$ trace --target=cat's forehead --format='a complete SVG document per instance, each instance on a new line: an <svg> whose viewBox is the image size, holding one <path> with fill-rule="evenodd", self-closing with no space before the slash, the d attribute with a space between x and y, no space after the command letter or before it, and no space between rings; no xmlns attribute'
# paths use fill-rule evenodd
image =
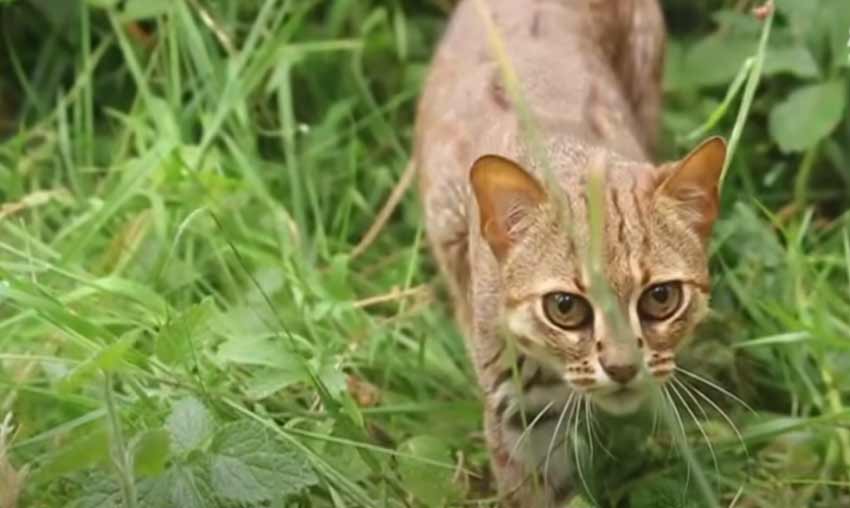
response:
<svg viewBox="0 0 850 508"><path fill-rule="evenodd" d="M657 169L648 164L623 163L607 166L601 194L602 228L602 261L600 265L612 290L626 298L653 281L690 275L699 276L706 271L701 244L693 242L693 235L676 227L669 217L662 216L653 204L654 190L657 185ZM590 202L587 190L587 174L570 173L568 178L558 179L558 192L550 192L552 202L550 208L520 245L508 271L511 283L518 292L534 292L549 286L582 292L589 287L590 248L593 237L590 225Z"/></svg>

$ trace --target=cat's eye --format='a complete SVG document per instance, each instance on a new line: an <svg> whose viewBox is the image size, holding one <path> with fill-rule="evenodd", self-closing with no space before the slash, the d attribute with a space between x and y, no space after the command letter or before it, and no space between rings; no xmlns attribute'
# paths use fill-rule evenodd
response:
<svg viewBox="0 0 850 508"><path fill-rule="evenodd" d="M571 330L582 328L592 323L593 313L591 306L587 300L579 295L563 292L554 292L544 295L543 306L546 317L556 326L564 329Z"/></svg>
<svg viewBox="0 0 850 508"><path fill-rule="evenodd" d="M680 307L683 299L683 294L681 282L666 282L651 286L644 291L639 300L637 306L638 314L642 320L659 321L667 319L673 315Z"/></svg>

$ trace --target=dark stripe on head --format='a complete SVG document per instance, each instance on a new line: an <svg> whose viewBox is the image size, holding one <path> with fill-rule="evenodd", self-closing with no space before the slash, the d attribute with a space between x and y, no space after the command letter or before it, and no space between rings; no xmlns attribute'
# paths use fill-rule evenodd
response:
<svg viewBox="0 0 850 508"><path fill-rule="evenodd" d="M492 357L485 361L482 365L482 369L488 369L494 365L498 360L500 360L505 349L505 345L501 345Z"/></svg>
<svg viewBox="0 0 850 508"><path fill-rule="evenodd" d="M625 220L619 199L619 194L616 188L611 188L611 195L610 199L616 215L618 219L617 238L618 244L626 249L625 230Z"/></svg>
<svg viewBox="0 0 850 508"><path fill-rule="evenodd" d="M497 418L502 418L507 410L509 405L509 397L505 396L499 402L496 407L495 411Z"/></svg>
<svg viewBox="0 0 850 508"><path fill-rule="evenodd" d="M634 205L635 215L640 225L642 257L642 264L646 266L645 258L649 256L651 250L651 246L648 225L644 216L643 210L640 205L640 201L638 195L637 183L637 178L633 178L630 194Z"/></svg>
<svg viewBox="0 0 850 508"><path fill-rule="evenodd" d="M515 364L512 366L507 367L498 373L489 390L491 393L498 389L500 385L508 381L513 377L514 368L521 377L523 366L526 360L526 355L519 355Z"/></svg>

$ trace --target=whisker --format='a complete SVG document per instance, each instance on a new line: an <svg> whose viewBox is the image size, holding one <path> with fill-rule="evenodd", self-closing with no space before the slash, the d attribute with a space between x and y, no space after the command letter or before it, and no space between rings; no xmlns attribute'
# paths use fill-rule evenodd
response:
<svg viewBox="0 0 850 508"><path fill-rule="evenodd" d="M706 378L688 370L682 367L676 366L675 370L691 378L701 382L716 390L744 407L755 415L759 414L753 408L740 398L718 384Z"/></svg>
<svg viewBox="0 0 850 508"><path fill-rule="evenodd" d="M670 387L674 394L682 404L690 415L700 432L711 454L715 471L719 476L719 467L716 455L712 443L700 422L693 411L690 406L677 388L675 384L671 384ZM682 385L679 381L674 378L671 379L675 382L679 384L682 388L694 401L696 404L696 400L692 395L687 392L687 388Z"/></svg>
<svg viewBox="0 0 850 508"><path fill-rule="evenodd" d="M663 392L671 409L672 410L679 425L679 429L681 432L681 440L679 443L679 451L687 466L686 471L686 476L684 492L686 493L688 488L691 472L691 465L685 454L685 448L688 444L687 436L681 416L671 396L666 384L663 388Z"/></svg>
<svg viewBox="0 0 850 508"><path fill-rule="evenodd" d="M511 452L511 456L515 454L522 442L528 435L536 424L538 423L554 404L554 401L552 401L543 408L523 431L517 440Z"/></svg>
<svg viewBox="0 0 850 508"><path fill-rule="evenodd" d="M703 393L695 386L690 386L693 392L707 402L725 421L734 432L736 435L738 440L744 449L746 455L749 457L749 452L741 434L739 430L730 417L709 397Z"/></svg>
<svg viewBox="0 0 850 508"><path fill-rule="evenodd" d="M598 444L608 457L612 459L617 459L613 454L607 447L597 433L593 432L593 428L598 428L598 423L593 415L593 406L592 402L588 399L588 403L587 407L591 425L590 426L591 435L591 439L595 439Z"/></svg>
<svg viewBox="0 0 850 508"><path fill-rule="evenodd" d="M576 393L572 392L568 398L559 416L559 418L553 431L547 451L544 468L544 481L548 481L548 474L551 455L555 445L557 436L564 419L571 407L575 399Z"/></svg>
<svg viewBox="0 0 850 508"><path fill-rule="evenodd" d="M582 397L582 404L584 411L588 444L589 442L589 457L592 465L594 452L593 443L593 433L591 427L589 407L590 402L588 397Z"/></svg>
<svg viewBox="0 0 850 508"><path fill-rule="evenodd" d="M573 452L575 464L578 474L587 495L592 505L599 506L599 503L595 499L587 482L585 477L579 456L578 446L573 443ZM574 422L573 437L574 441L578 439L578 429L579 419L577 416ZM580 395L581 400L585 398L585 395Z"/></svg>

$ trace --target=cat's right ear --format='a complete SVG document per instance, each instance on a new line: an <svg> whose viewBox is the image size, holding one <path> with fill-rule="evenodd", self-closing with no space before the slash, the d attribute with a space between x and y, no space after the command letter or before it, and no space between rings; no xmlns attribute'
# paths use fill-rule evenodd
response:
<svg viewBox="0 0 850 508"><path fill-rule="evenodd" d="M720 137L712 137L702 143L688 154L685 158L671 166L671 173L658 188L658 192L673 200L704 241L708 239L713 224L718 215L719 203L719 186L727 150L725 140Z"/></svg>
<svg viewBox="0 0 850 508"><path fill-rule="evenodd" d="M497 259L503 259L510 248L517 240L528 223L529 215L545 200L545 193L538 181L515 162L496 155L485 155L474 162L470 174L470 181L478 207L481 232Z"/></svg>

